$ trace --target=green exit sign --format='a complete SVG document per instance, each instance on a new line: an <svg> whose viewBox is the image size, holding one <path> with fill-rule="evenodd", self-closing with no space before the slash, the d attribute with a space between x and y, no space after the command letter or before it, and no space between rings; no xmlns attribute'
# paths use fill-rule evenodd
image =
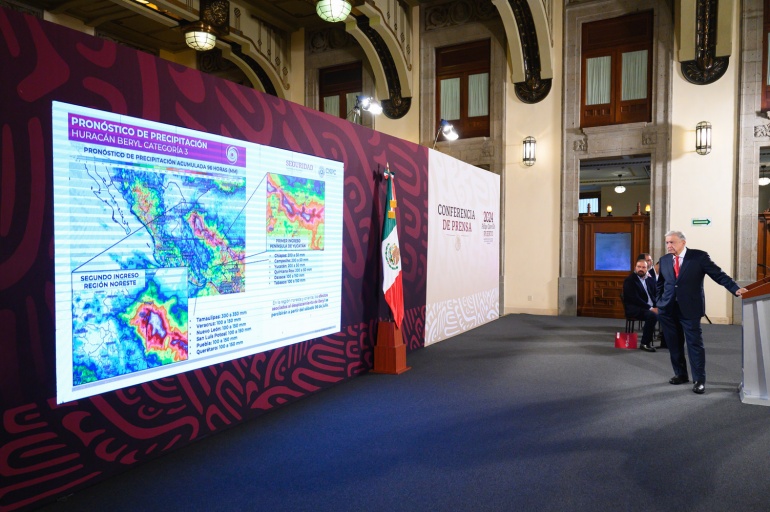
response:
<svg viewBox="0 0 770 512"><path fill-rule="evenodd" d="M692 221L692 225L695 226L707 226L711 224L711 220L707 218L703 218L697 219L699 218L693 218Z"/></svg>

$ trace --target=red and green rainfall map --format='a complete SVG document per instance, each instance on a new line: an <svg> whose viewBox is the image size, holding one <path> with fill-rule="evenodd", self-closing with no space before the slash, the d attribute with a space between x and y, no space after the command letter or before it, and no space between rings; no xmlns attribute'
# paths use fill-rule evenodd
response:
<svg viewBox="0 0 770 512"><path fill-rule="evenodd" d="M85 159L70 163L70 205L73 235L69 245L71 261L81 263L73 272L72 339L73 386L77 386L173 363L188 360L188 301L196 298L244 292L245 219L241 212L246 199L244 178L189 172L164 166L143 165L129 166Z"/></svg>
<svg viewBox="0 0 770 512"><path fill-rule="evenodd" d="M63 403L282 347L340 331L342 291L342 243L345 175L343 162L121 114L52 101L54 255L57 403Z"/></svg>
<svg viewBox="0 0 770 512"><path fill-rule="evenodd" d="M268 246L275 249L306 250L324 250L325 206L325 182L319 180L269 173L266 180L267 206L266 219Z"/></svg>

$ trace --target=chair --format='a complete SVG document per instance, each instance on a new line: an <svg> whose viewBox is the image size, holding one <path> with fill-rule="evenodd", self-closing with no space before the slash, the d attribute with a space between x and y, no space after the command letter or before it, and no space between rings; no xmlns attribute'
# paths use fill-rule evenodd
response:
<svg viewBox="0 0 770 512"><path fill-rule="evenodd" d="M623 332L629 333L638 331L643 328L643 321L635 318L630 317L626 317L625 331ZM621 291L620 296L621 302L624 306L625 311L624 298L623 294Z"/></svg>
<svg viewBox="0 0 770 512"><path fill-rule="evenodd" d="M642 330L643 326L643 321L635 318L626 318L625 331L627 333L635 332L639 330Z"/></svg>

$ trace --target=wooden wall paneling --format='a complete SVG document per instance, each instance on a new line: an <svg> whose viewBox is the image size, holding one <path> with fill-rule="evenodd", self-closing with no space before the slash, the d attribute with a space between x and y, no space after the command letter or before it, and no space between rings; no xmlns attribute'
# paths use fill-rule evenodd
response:
<svg viewBox="0 0 770 512"><path fill-rule="evenodd" d="M620 297L624 280L633 268L638 253L649 252L649 215L633 215L626 217L608 217L580 216L579 221L578 298L577 310L578 316L613 318L624 318L623 306ZM627 270L617 271L595 270L594 266L596 253L595 238L596 233L631 233L631 248Z"/></svg>

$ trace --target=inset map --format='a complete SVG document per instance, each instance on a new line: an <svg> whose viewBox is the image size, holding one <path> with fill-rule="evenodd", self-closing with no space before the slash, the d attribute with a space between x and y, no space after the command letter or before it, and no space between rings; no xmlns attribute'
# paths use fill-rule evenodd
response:
<svg viewBox="0 0 770 512"><path fill-rule="evenodd" d="M267 210L266 221L266 233L269 247L293 250L323 250L325 241L325 181L268 173L266 177Z"/></svg>
<svg viewBox="0 0 770 512"><path fill-rule="evenodd" d="M169 268L169 269L73 273L73 324L72 353L73 385L76 386L173 363L188 360L188 323L187 268Z"/></svg>
<svg viewBox="0 0 770 512"><path fill-rule="evenodd" d="M188 356L188 299L239 293L245 290L245 219L242 213L245 202L245 178L225 177L167 167L142 164L127 166L105 159L79 159L69 164L71 231L69 242L72 282L72 343L73 385L77 386L187 360Z"/></svg>

